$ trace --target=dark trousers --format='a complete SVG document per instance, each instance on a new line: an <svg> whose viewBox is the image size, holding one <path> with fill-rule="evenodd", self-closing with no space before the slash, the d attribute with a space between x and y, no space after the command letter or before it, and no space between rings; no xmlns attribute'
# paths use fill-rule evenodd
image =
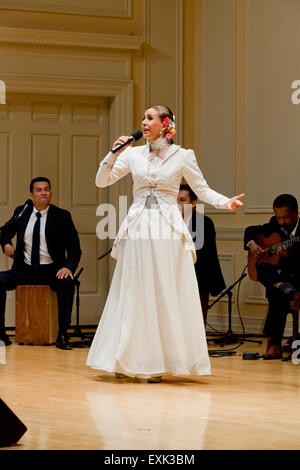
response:
<svg viewBox="0 0 300 470"><path fill-rule="evenodd" d="M5 315L6 291L14 290L17 285L48 285L57 292L58 310L59 334L65 335L71 321L71 316L74 296L75 286L74 280L69 277L64 279L57 279L56 276L58 269L54 264L42 265L35 269L28 265L24 264L23 266L6 271L0 272L0 336L5 335Z"/></svg>
<svg viewBox="0 0 300 470"><path fill-rule="evenodd" d="M208 310L209 296L209 292L199 292L200 296L200 298L202 309L204 324L204 326L206 326L207 314Z"/></svg>
<svg viewBox="0 0 300 470"><path fill-rule="evenodd" d="M285 327L287 314L292 311L289 305L291 297L283 293L278 288L272 287L276 284L282 282L288 282L294 286L298 291L300 287L300 280L298 276L290 272L285 265L278 266L274 266L268 263L261 263L257 268L258 279L266 288L266 296L269 302L269 308L263 332L266 336L270 338L273 344L281 345L281 343Z"/></svg>

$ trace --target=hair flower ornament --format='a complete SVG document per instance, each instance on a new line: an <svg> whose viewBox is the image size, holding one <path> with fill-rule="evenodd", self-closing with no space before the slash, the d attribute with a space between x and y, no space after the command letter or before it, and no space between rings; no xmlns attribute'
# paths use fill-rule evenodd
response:
<svg viewBox="0 0 300 470"><path fill-rule="evenodd" d="M170 117L166 117L163 119L163 123L166 125L166 129L165 138L168 140L172 140L172 139L176 132L175 120L175 116L173 116L173 121Z"/></svg>

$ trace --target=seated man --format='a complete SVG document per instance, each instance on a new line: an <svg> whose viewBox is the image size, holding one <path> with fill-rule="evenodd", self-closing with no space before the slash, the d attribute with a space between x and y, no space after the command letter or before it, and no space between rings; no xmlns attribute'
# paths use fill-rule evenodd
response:
<svg viewBox="0 0 300 470"><path fill-rule="evenodd" d="M80 245L78 235L69 212L50 204L52 195L50 182L48 178L38 177L31 181L30 188L30 197L33 203L21 214L23 206L17 207L12 218L1 231L1 244L5 255L14 259L12 269L0 273L0 339L7 345L12 344L5 332L5 315L6 291L15 289L17 284L29 284L50 285L57 293L59 329L56 345L58 348L67 350L72 348L67 338L67 329L70 325L75 286L74 287L73 275L78 265L81 255ZM17 234L16 250L12 244L12 239Z"/></svg>
<svg viewBox="0 0 300 470"><path fill-rule="evenodd" d="M273 204L274 216L265 225L251 226L246 228L244 239L245 249L250 251L251 255L256 262L257 280L263 284L266 288L266 296L269 301L269 308L264 330L264 334L268 337L267 348L265 359L278 359L282 357L282 347L281 343L286 322L286 314L292 310L298 310L300 306L300 243L289 242L292 246L287 250L280 246L277 252L281 255L278 264L274 265L269 263L267 258L262 259L265 254L263 247L259 245L257 238L261 236L268 238L273 234L278 234L282 242L293 238L300 235L300 228L298 214L298 203L294 196L287 194L282 194L275 199ZM268 243L266 239L266 247Z"/></svg>
<svg viewBox="0 0 300 470"><path fill-rule="evenodd" d="M221 270L217 253L216 240L216 234L213 221L208 217L196 211L197 197L188 184L181 184L180 187L177 200L181 208L183 216L188 226L194 241L196 250L197 260L195 264L195 268L198 284L200 297L202 308L204 323L206 325L209 298L209 294L216 296L226 287ZM186 208L192 208L190 212L185 214L184 205L190 205Z"/></svg>

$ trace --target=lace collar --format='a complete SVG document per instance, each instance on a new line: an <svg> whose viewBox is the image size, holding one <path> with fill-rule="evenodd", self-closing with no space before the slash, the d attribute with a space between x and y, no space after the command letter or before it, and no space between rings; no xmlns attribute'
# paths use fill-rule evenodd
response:
<svg viewBox="0 0 300 470"><path fill-rule="evenodd" d="M153 141L147 141L149 147L149 151L162 150L166 149L170 147L170 143L164 138L158 138Z"/></svg>

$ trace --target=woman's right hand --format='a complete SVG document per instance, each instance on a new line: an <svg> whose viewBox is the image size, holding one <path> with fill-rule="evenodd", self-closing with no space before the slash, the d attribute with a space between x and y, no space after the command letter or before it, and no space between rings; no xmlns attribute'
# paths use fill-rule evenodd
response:
<svg viewBox="0 0 300 470"><path fill-rule="evenodd" d="M121 145L127 142L130 138L129 136L121 136L114 142L113 147L114 148L119 145ZM120 155L127 147L124 147L119 151L113 154L116 156L116 157Z"/></svg>

